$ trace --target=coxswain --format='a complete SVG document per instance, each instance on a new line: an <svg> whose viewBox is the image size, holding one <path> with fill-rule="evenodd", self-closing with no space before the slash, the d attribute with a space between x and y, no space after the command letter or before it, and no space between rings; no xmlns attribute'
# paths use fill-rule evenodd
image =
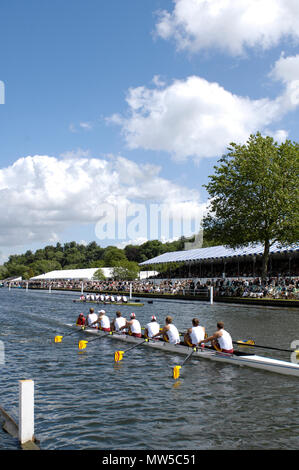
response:
<svg viewBox="0 0 299 470"><path fill-rule="evenodd" d="M110 332L110 321L107 315L106 314L105 310L101 310L97 313L99 313L98 320L99 329L106 332Z"/></svg>
<svg viewBox="0 0 299 470"><path fill-rule="evenodd" d="M97 314L94 312L94 308L90 308L89 313L87 316L86 321L88 327L97 328L97 324L98 318Z"/></svg>
<svg viewBox="0 0 299 470"><path fill-rule="evenodd" d="M195 347L200 345L204 339L205 337L205 328L201 326L200 326L198 318L193 318L192 321L192 327L188 329L185 335L184 336L184 340L185 344L191 347Z"/></svg>
<svg viewBox="0 0 299 470"><path fill-rule="evenodd" d="M160 336L162 336L164 340L170 343L171 344L179 344L180 342L180 337L179 332L175 325L172 324L172 318L171 316L167 316L165 320L165 325L162 329L161 331L160 331L151 338L154 338Z"/></svg>
<svg viewBox="0 0 299 470"><path fill-rule="evenodd" d="M135 313L131 313L130 318L132 319L128 321L126 321L126 324L119 329L122 330L126 328L128 329L128 331L129 335L140 338L142 336L141 333L141 327L140 323L136 318L136 317Z"/></svg>
<svg viewBox="0 0 299 470"><path fill-rule="evenodd" d="M234 352L233 347L232 339L230 334L225 330L224 329L224 323L220 321L220 322L217 323L217 330L212 336L208 337L201 342L204 343L211 342L211 344L217 351L231 354Z"/></svg>
<svg viewBox="0 0 299 470"><path fill-rule="evenodd" d="M153 315L151 318L151 321L145 326L144 335L145 338L153 338L153 336L160 332L160 326L157 320L156 316ZM158 339L157 337L156 339Z"/></svg>
<svg viewBox="0 0 299 470"><path fill-rule="evenodd" d="M84 313L80 313L77 319L76 324L78 326L84 326L86 322L86 320L83 314Z"/></svg>
<svg viewBox="0 0 299 470"><path fill-rule="evenodd" d="M122 313L119 311L117 311L116 314L116 318L112 320L111 325L111 329L115 331L116 333L120 333L121 331L120 332L121 327L125 326L126 324L126 320L123 316L122 318ZM124 334L124 331L123 332Z"/></svg>

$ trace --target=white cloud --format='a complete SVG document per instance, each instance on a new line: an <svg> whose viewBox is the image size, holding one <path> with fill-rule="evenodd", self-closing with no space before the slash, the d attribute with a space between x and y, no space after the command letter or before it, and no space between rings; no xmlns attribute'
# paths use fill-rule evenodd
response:
<svg viewBox="0 0 299 470"><path fill-rule="evenodd" d="M107 203L110 207L131 208L133 203L144 204L152 203L163 204L178 217L181 213L194 215L194 211L201 211L205 205L200 205L198 192L175 184L168 180L159 176L160 169L152 165L139 165L123 157L111 157L107 159L85 158L65 159L36 155L18 159L14 164L6 168L0 169L0 242L2 246L28 245L34 242L56 242L59 238L59 234L66 229L79 224L97 224L103 215L102 209ZM131 233L135 233L132 227Z"/></svg>
<svg viewBox="0 0 299 470"><path fill-rule="evenodd" d="M287 38L297 42L299 38L299 0L174 0L175 5L172 12L163 11L159 13L159 19L156 26L156 32L162 39L175 39L178 49L195 52L204 49L216 48L227 52L233 55L243 54L246 49L256 47L264 49L268 49L278 44L282 39Z"/></svg>
<svg viewBox="0 0 299 470"><path fill-rule="evenodd" d="M79 148L75 149L77 150L72 150L66 151L60 154L60 157L67 159L77 159L83 157L88 157L90 156L90 152L88 149L86 150Z"/></svg>
<svg viewBox="0 0 299 470"><path fill-rule="evenodd" d="M79 124L80 128L84 129L85 130L91 130L93 128L93 124L90 122L80 122Z"/></svg>
<svg viewBox="0 0 299 470"><path fill-rule="evenodd" d="M272 78L283 82L284 83L289 83L293 81L297 81L299 78L299 54L295 56L290 56L286 57L283 53L278 61L276 61L270 75Z"/></svg>
<svg viewBox="0 0 299 470"><path fill-rule="evenodd" d="M122 126L122 131L129 148L134 149L140 148L157 151L165 151L171 154L176 160L182 160L190 156L197 160L203 157L209 157L220 156L226 149L230 142L245 142L250 134L267 129L281 119L285 113L295 108L298 104L299 81L293 80L287 83L282 94L275 99L264 98L255 100L245 96L241 96L231 93L215 82L210 82L198 76L191 76L183 80L176 80L171 84L150 89L143 86L130 89L127 96L128 110L127 117L113 116L111 121ZM283 131L286 135L287 131L280 129L280 137Z"/></svg>

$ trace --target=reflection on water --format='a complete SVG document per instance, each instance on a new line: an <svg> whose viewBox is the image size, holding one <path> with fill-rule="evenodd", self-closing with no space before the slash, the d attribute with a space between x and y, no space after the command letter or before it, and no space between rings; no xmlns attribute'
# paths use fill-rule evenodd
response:
<svg viewBox="0 0 299 470"><path fill-rule="evenodd" d="M79 333L66 337L70 331L65 325L74 321L82 310L87 313L89 306L72 303L75 294L1 289L0 294L1 339L5 346L5 363L1 367L2 379L0 383L1 405L9 411L17 409L18 391L18 380L28 378L35 380L35 411L36 433L41 442L41 449L260 449L297 449L299 444L298 431L298 379L241 367L190 358L181 370L179 380L173 381L173 366L182 364L184 356L139 347L127 352L121 362L114 363L114 352L125 345L109 338L104 341L89 342L85 350L78 350L78 340L85 337ZM180 332L190 326L192 317L198 316L210 335L215 331L217 321L222 320L235 340L252 337L257 343L289 349L291 341L298 338L298 311L271 308L215 304L199 302L171 302L155 300L152 305L147 303L134 312L144 326L154 313L162 325L166 315L171 314ZM0 431L0 449L15 448L17 442ZM112 319L116 309L106 305L106 312ZM61 343L54 344L54 337L59 334L65 335ZM288 354L273 352L273 356L289 360ZM124 306L121 310L128 318L132 307ZM271 351L258 350L258 354L272 356Z"/></svg>

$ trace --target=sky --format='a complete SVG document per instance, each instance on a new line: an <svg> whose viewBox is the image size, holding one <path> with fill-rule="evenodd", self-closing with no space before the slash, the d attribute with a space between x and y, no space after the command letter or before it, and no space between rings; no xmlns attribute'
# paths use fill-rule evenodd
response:
<svg viewBox="0 0 299 470"><path fill-rule="evenodd" d="M150 239L170 240L197 232L208 204L208 194L205 188L217 162L231 142L245 144L250 134L258 132L272 136L278 143L288 139L298 142L299 88L299 0L63 0L11 0L0 3L0 209L0 264L10 255L70 241L86 244L95 240L100 246L138 244Z"/></svg>

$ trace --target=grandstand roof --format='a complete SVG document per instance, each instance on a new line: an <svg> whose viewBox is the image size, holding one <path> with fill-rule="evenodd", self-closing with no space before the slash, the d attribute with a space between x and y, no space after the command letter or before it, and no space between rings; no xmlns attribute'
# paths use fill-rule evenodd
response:
<svg viewBox="0 0 299 470"><path fill-rule="evenodd" d="M264 249L262 243L236 249L228 248L224 246L217 246L204 248L200 248L183 251L168 252L146 261L140 263L140 266L147 265L177 262L205 261L214 260L229 259L239 257L262 255ZM277 253L290 253L299 252L299 244L282 248L277 242L271 246L270 251L271 254Z"/></svg>

